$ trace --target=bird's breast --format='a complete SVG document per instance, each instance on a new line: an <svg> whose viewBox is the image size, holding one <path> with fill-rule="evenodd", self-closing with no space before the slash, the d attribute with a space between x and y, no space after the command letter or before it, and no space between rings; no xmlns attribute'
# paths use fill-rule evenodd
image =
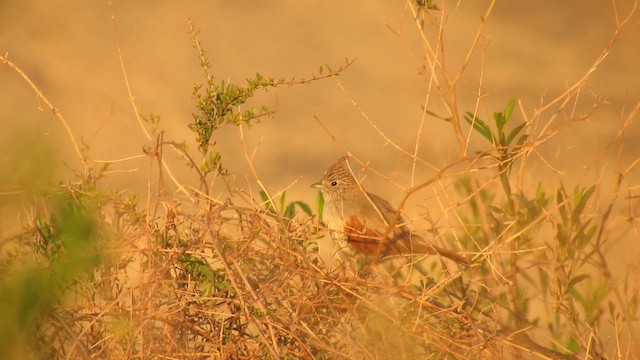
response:
<svg viewBox="0 0 640 360"><path fill-rule="evenodd" d="M351 207L345 200L338 200L325 203L323 214L324 221L331 233L333 239L339 241L345 241L353 248L360 253L372 254L376 253L383 242L381 237L386 229L382 221L376 221L365 214L356 207Z"/></svg>

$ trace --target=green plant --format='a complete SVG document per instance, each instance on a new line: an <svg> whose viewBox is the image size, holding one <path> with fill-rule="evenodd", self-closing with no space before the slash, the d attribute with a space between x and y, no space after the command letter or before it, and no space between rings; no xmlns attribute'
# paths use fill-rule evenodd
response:
<svg viewBox="0 0 640 360"><path fill-rule="evenodd" d="M309 216L313 216L311 209L307 203L300 201L294 201L287 204L285 201L286 196L286 192L283 192L280 196L279 202L277 208L275 204L264 191L260 191L260 196L262 200L266 205L267 209L272 214L281 216L284 219L291 222L296 214L296 208L300 209L305 214Z"/></svg>
<svg viewBox="0 0 640 360"><path fill-rule="evenodd" d="M627 113L621 111L622 126L608 147L617 150L614 190L600 178L609 168L598 168L598 178L548 179L533 161L544 156L548 141L580 123L566 104L579 104L583 79L552 100L529 112L526 101L511 100L491 117L482 107L494 97L479 88L475 111L459 111L462 87L469 66L478 42L474 40L460 68L451 73L451 60L444 58L447 24L457 13L428 1L408 1L404 10L415 25L422 52L419 74L427 74L428 90L421 119L428 126L434 97L443 103L461 157L443 165L421 157L421 140L440 144L445 134L416 132L414 151L408 150L370 121L389 144L412 163L411 186L404 188L394 172L376 171L377 164L361 162L372 173L382 174L406 192L399 208L404 210L409 196L425 211L404 213L414 229L430 241L442 242L474 261L469 267L455 267L432 256L421 259L395 259L362 272L354 272L337 262L319 223L324 200L319 192L313 204L303 199L291 199L289 189L272 192L259 177L254 161L260 159L241 148L252 174L231 173L223 164L220 130L227 126L251 127L278 114L258 101L257 94L281 85L295 86L337 76L354 62L347 59L341 67L325 65L307 79L274 79L258 74L242 82L221 81L215 76L192 23L191 32L205 79L193 89L192 131L198 148L193 152L164 127L160 115L151 113L138 120L148 138L142 148L150 166L138 179L147 187L144 195L107 183L118 164L92 163L87 146L81 148L70 134L81 168L68 175L63 186L38 175L55 171L48 147L37 148L33 156L10 142L3 154L17 154L2 171L3 180L15 172L19 181L2 181L0 208L11 215L20 214L18 232L0 231L0 358L95 359L151 358L370 359L638 358L639 351L637 331L638 289L634 264L625 275L607 264L613 259L607 253L622 237L634 239L636 202L634 171L640 160L621 157L626 133L640 110L640 103ZM33 87L38 99L71 132L61 113L6 56L0 56L0 64L7 65ZM185 168L177 169L165 161L167 148L176 150ZM480 39L494 3L489 2L475 39ZM553 129L558 114L567 115L565 122ZM614 41L626 21L617 24ZM584 77L597 70L598 61ZM591 108L583 118L594 116Z"/></svg>
<svg viewBox="0 0 640 360"><path fill-rule="evenodd" d="M3 295L0 299L0 355L4 358L15 358L26 352L35 357L47 357L56 352L45 341L35 348L28 345L27 339L41 341L47 337L46 322L53 321L59 331L63 325L59 311L71 306L73 302L69 299L73 293L82 291L84 284L94 281L94 272L102 265L101 243L104 239L101 230L102 224L97 218L92 196L79 195L73 198L69 192L51 196L35 214L29 227L15 239L15 244L4 244L11 250L3 252L0 274L3 279L0 283L0 291Z"/></svg>

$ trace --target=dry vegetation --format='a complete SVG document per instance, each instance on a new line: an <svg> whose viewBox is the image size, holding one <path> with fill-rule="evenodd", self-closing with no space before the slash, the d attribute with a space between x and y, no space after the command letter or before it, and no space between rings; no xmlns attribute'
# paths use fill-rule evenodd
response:
<svg viewBox="0 0 640 360"><path fill-rule="evenodd" d="M628 160L625 135L638 115L640 100L619 110L620 130L601 154L616 152L615 184L549 184L541 180L521 181L532 162L545 162L539 150L578 121L584 125L605 103L603 99L585 100L581 90L620 36L636 8L619 15L610 43L583 76L556 99L542 98L534 109L514 100L492 115L464 111L457 102L459 83L464 80L467 63L483 54L476 48L495 3L489 3L465 62L457 70L445 67L442 37L447 9L429 9L431 2L406 3L409 23L421 37L424 47L424 79L430 85L414 148L406 149L389 139L390 146L413 160L414 167L433 171L430 179L414 179L401 204L428 185L436 189L434 198L441 208L419 222L428 223L435 240L459 251L475 262L473 268L460 268L434 258L391 262L374 266L342 253L340 261L328 262L319 255L317 240L325 233L315 214L318 205L286 200L285 189L272 194L253 173L261 192L234 181L209 137L222 126L238 126L245 133L253 122L276 115L269 109L237 110L259 90L311 83L349 71L351 60L306 79L288 80L256 76L240 86L216 80L193 25L191 31L204 74L203 84L195 89L192 126L200 148L192 150L163 131L158 115L139 115L130 90L135 116L152 145L144 149L150 165L148 194L136 195L123 191L108 191L100 185L110 166L91 161L63 117L64 109L56 109L14 62L2 56L0 62L22 78L63 125L82 165L73 181L57 186L6 188L1 195L21 210L23 231L1 239L0 354L1 358L86 359L204 359L208 358L261 359L421 359L425 358L494 359L506 358L563 359L640 358L637 265L625 273L612 273L609 251L623 239L635 236L635 221L638 158ZM433 165L418 157L418 147L429 121L448 121L458 143L459 159L449 164ZM179 155L200 181L193 184L180 183L173 174L186 169L170 168L163 157ZM436 114L428 109L436 102L448 109L448 114ZM245 158L253 169L254 154L246 149ZM359 161L370 173L384 173ZM479 85L478 102L487 95ZM317 119L330 136L333 130Z"/></svg>

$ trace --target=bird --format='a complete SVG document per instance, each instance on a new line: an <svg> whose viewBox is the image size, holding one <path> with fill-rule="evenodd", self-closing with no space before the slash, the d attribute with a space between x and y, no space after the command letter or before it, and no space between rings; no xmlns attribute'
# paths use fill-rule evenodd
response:
<svg viewBox="0 0 640 360"><path fill-rule="evenodd" d="M358 253L363 253L369 256L374 256L378 259L385 260L395 256L409 256L429 254L442 256L462 265L470 265L469 261L464 257L453 252L436 246L426 241L420 236L411 232L402 216L397 219L397 225L390 229L392 221L398 212L389 202L381 197L366 191L356 179L352 170L349 156L344 156L337 160L325 173L320 181L310 186L320 190L324 198L324 206L322 212L322 218L331 235L332 239L338 241L345 241Z"/></svg>

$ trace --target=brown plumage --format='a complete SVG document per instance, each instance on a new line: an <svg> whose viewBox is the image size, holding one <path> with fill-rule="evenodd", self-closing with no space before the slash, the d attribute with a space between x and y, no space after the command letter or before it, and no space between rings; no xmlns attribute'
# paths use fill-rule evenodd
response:
<svg viewBox="0 0 640 360"><path fill-rule="evenodd" d="M464 265L468 265L469 261L463 257L450 251L440 248L428 243L421 237L411 232L405 224L404 218L400 217L394 229L383 239L397 211L391 204L379 196L366 192L354 177L348 157L343 157L333 164L325 174L321 181L311 186L320 189L324 196L325 200L323 212L323 218L334 240L346 240L350 246L359 252L371 255L378 255L382 258L398 255L407 255L426 254L439 255Z"/></svg>

